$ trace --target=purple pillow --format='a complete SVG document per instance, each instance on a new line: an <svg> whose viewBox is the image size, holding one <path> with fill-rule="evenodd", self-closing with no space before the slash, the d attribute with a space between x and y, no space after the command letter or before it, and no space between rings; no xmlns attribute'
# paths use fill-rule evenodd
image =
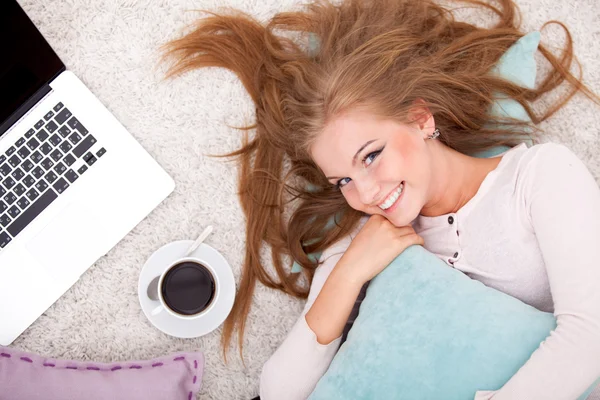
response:
<svg viewBox="0 0 600 400"><path fill-rule="evenodd" d="M144 361L129 361L106 364L102 363L61 360L43 357L11 348L0 346L0 400L35 400L39 399L52 400L112 400L116 399L139 400L167 399L172 400L191 400L200 389L204 365L204 357L202 353L180 353Z"/></svg>

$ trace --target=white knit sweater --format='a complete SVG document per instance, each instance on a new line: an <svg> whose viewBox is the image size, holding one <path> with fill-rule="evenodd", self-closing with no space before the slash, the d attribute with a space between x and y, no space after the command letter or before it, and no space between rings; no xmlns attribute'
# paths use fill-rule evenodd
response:
<svg viewBox="0 0 600 400"><path fill-rule="evenodd" d="M434 217L418 216L411 224L425 241L424 247L453 267L488 286L497 289L541 310L554 313L557 319L557 327L516 374L498 391L488 391L484 388L474 396L476 400L532 400L536 399L575 400L600 376L600 189L585 165L565 145L546 143L528 148L523 143L500 155L502 159L497 168L487 175L474 197L455 213ZM327 345L320 345L304 318L333 268L361 226L350 235L325 251L321 258L325 262L317 269L304 311L287 337L263 368L260 391L262 400L307 398L330 364L340 345L340 337ZM599 398L600 389L589 398Z"/></svg>

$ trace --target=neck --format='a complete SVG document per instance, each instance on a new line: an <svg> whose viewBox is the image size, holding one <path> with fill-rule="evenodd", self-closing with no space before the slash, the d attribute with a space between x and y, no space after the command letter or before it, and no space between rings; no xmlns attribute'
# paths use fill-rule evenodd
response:
<svg viewBox="0 0 600 400"><path fill-rule="evenodd" d="M488 173L495 169L502 157L486 158L478 158L465 155L450 148L437 140L432 140L430 147L433 174L430 183L426 204L421 210L420 215L432 217L458 212L477 192Z"/></svg>

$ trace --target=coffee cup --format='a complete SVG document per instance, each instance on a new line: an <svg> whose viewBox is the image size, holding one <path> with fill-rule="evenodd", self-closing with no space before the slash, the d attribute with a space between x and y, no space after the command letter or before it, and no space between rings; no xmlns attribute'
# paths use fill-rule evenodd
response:
<svg viewBox="0 0 600 400"><path fill-rule="evenodd" d="M214 305L219 294L219 279L213 268L206 261L187 256L176 260L167 266L161 275L153 279L150 283L147 291L150 299L160 303L150 312L153 316L165 311L174 316L181 319L195 319L207 313Z"/></svg>

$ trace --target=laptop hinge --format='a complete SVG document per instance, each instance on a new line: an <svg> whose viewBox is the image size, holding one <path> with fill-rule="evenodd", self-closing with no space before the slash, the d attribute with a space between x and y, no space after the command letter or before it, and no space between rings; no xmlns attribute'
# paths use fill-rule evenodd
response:
<svg viewBox="0 0 600 400"><path fill-rule="evenodd" d="M30 112L35 106L38 103L52 91L52 89L47 82L14 112L8 117L4 123L0 124L0 140L4 134L9 131L9 129ZM56 75L57 76L65 70L64 66Z"/></svg>

